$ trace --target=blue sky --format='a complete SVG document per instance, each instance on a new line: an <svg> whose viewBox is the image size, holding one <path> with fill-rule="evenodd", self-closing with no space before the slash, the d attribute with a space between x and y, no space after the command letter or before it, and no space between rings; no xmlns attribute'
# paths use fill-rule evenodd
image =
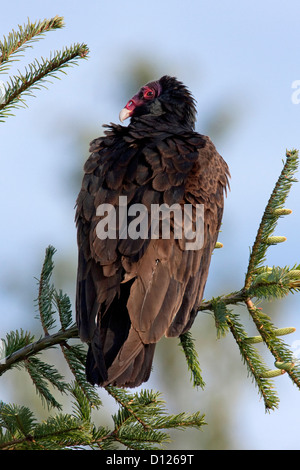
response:
<svg viewBox="0 0 300 470"><path fill-rule="evenodd" d="M90 49L89 59L68 70L61 80L53 80L46 90L36 91L36 98L27 98L28 108L19 110L0 127L0 151L1 161L0 184L2 227L0 235L1 336L9 329L30 325L30 313L21 316L25 299L16 297L16 286L30 289L39 271L45 247L52 244L76 266L76 234L74 224L74 205L78 189L71 185L71 175L80 168L88 154L88 148L80 147L81 137L95 137L102 133L101 124L118 120L119 111L129 98L125 84L135 60L142 59L155 65L155 75L174 74L190 88L198 103L198 130L206 134L209 120L219 108L233 117L233 122L225 136L216 136L215 144L229 165L232 177L220 239L225 246L213 261L205 297L223 293L224 285L235 290L243 281L249 254L263 210L281 168L286 149L300 148L299 128L300 104L292 103L293 82L300 79L299 52L299 25L300 5L298 1L194 1L162 0L149 2L143 1L45 1L29 0L2 5L0 20L0 33L5 35L18 24L59 15L64 17L66 25L62 30L50 33L29 51L17 66L21 69L35 57L49 56L49 52L77 42L85 42ZM243 439L243 446L250 448L299 448L298 425L300 416L299 393L287 379L279 383L281 400L280 410L266 416L257 396L246 388L243 402L238 409L242 412L247 401L248 412L241 423L237 417L236 431ZM300 186L295 184L287 203L294 213L280 221L276 234L287 236L287 243L269 250L268 261L270 265L292 265L299 261ZM299 294L281 304L278 326L293 325L299 328ZM300 340L298 331L286 342ZM70 286L74 279L73 271L70 275Z"/></svg>

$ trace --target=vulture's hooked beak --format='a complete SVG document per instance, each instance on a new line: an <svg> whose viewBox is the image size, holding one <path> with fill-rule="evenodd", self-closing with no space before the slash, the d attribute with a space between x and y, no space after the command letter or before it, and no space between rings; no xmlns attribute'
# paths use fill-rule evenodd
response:
<svg viewBox="0 0 300 470"><path fill-rule="evenodd" d="M119 120L122 122L128 118L129 118L132 113L132 110L130 110L125 107L120 111L119 118Z"/></svg>
<svg viewBox="0 0 300 470"><path fill-rule="evenodd" d="M121 111L119 115L119 118L121 122L122 122L128 118L132 115L136 107L140 105L141 104L137 94L133 98L128 101L126 105Z"/></svg>

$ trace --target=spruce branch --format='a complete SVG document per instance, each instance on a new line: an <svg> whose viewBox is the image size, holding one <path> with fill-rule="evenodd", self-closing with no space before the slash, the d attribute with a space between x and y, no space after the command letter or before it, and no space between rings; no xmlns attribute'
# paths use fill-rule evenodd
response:
<svg viewBox="0 0 300 470"><path fill-rule="evenodd" d="M27 407L7 404L0 402L0 427L5 431L0 434L0 450L55 450L71 448L77 448L84 444L89 437L89 423L78 419L70 414L59 414L55 416L51 416L41 423L37 422L32 412Z"/></svg>
<svg viewBox="0 0 300 470"><path fill-rule="evenodd" d="M141 418L136 415L134 408L132 405L134 402L134 396L126 392L126 391L113 386L106 386L106 390L115 400L122 408L122 414L116 415L114 420L118 427L124 418L132 417L138 421L143 427L146 431L148 429L148 425Z"/></svg>
<svg viewBox="0 0 300 470"><path fill-rule="evenodd" d="M54 311L52 305L52 299L54 295L54 286L50 284L50 281L52 274L54 266L53 260L53 256L56 250L53 246L49 246L46 251L45 259L43 265L40 278L38 282L39 284L39 290L38 297L36 301L38 306L39 314L41 322L45 335L49 335L49 330L53 328L55 325Z"/></svg>
<svg viewBox="0 0 300 470"><path fill-rule="evenodd" d="M274 391L274 384L268 380L268 374L269 370L264 363L258 352L248 340L248 336L239 320L239 316L228 311L227 319L230 330L238 346L242 358L247 367L249 373L258 389L260 394L263 398L266 410L270 410L278 407L279 400L277 395Z"/></svg>
<svg viewBox="0 0 300 470"><path fill-rule="evenodd" d="M30 341L24 346L18 349L18 344L16 344L14 351L7 355L5 359L0 363L0 376L12 367L44 350L48 349L65 342L71 338L78 338L78 330L76 326L74 326L64 331L61 330L51 335L45 336L36 341ZM12 332L7 336L19 336L21 332L15 331L17 332ZM12 350L12 345L8 342L9 346L6 351ZM33 339L33 336L29 335L28 334L28 338Z"/></svg>
<svg viewBox="0 0 300 470"><path fill-rule="evenodd" d="M212 309L214 314L215 324L217 331L217 338L219 338L226 335L229 329L228 318L229 320L229 310L228 310L224 301L220 301L220 299L212 299L211 303L212 305Z"/></svg>
<svg viewBox="0 0 300 470"><path fill-rule="evenodd" d="M27 66L24 74L21 73L17 76L10 77L9 82L6 87L6 94L4 103L0 104L0 121L11 114L10 111L15 108L26 106L25 96L34 96L33 92L45 86L45 83L51 78L58 78L57 72L65 73L65 68L71 65L75 65L77 59L84 58L88 55L88 48L83 44L76 44L62 51L57 51L53 57L49 59L44 59L42 58L40 62L37 60Z"/></svg>
<svg viewBox="0 0 300 470"><path fill-rule="evenodd" d="M81 389L81 393L86 397L92 407L97 407L99 402L99 397L95 389L87 382L86 377L85 371L86 351L81 344L77 344L70 346L68 343L64 342L60 344L63 355L69 368L73 375L79 388Z"/></svg>
<svg viewBox="0 0 300 470"><path fill-rule="evenodd" d="M200 386L202 389L205 387L205 383L201 375L201 370L200 365L198 359L198 355L190 331L180 335L180 345L185 355L187 362L188 369L190 370L193 383L193 386L196 387Z"/></svg>
<svg viewBox="0 0 300 470"><path fill-rule="evenodd" d="M9 333L6 334L6 339L3 339L4 348L3 349L3 354L4 352L7 356L7 357L11 356L14 352L22 349L26 347L32 343L35 337L28 332L24 332L21 328L20 331L13 331ZM15 364L18 361L16 361L11 364L11 366ZM3 356L3 360L7 360L5 359ZM0 366L1 368L1 363Z"/></svg>
<svg viewBox="0 0 300 470"><path fill-rule="evenodd" d="M245 289L249 289L252 282L255 270L260 267L265 258L267 249L270 244L269 239L275 230L279 217L281 217L284 204L291 188L292 184L297 180L293 177L298 167L298 151L296 150L286 151L286 160L280 175L271 194L263 215L251 252L244 285Z"/></svg>
<svg viewBox="0 0 300 470"><path fill-rule="evenodd" d="M67 294L64 294L60 289L58 293L55 289L54 296L54 300L56 308L58 312L61 325L63 330L65 330L71 326L73 321L72 314L72 309L70 300Z"/></svg>
<svg viewBox="0 0 300 470"><path fill-rule="evenodd" d="M12 109L26 106L26 101L25 97L34 95L35 90L45 87L50 78L58 78L58 73L65 73L66 67L77 64L78 59L87 58L89 51L87 45L77 43L60 51L56 51L47 59L41 58L40 61L36 59L25 67L25 72L19 72L19 75L10 77L5 86L5 94L4 98L0 100L0 122L11 115ZM41 22L29 23L24 27L19 26L19 31L10 33L3 41L0 45L1 54L0 59L0 73L8 69L11 62L20 57L15 53L22 52L34 42L43 36L45 32L63 27L63 18L57 17L50 20L45 20Z"/></svg>
<svg viewBox="0 0 300 470"><path fill-rule="evenodd" d="M121 406L117 414L113 417L115 425L115 429L111 435L119 442L128 448L136 450L141 449L157 449L156 444L160 445L169 441L169 436L163 431L164 429L193 427L199 429L205 424L203 415L198 412L191 414L181 413L177 415L166 416L164 409L165 403L161 399L159 393L147 390L143 390L139 393L131 394L124 390L121 390L114 387L106 387L107 392L111 393Z"/></svg>
<svg viewBox="0 0 300 470"><path fill-rule="evenodd" d="M50 383L62 393L64 393L68 385L63 382L63 377L54 367L43 362L36 357L31 358L31 359L24 362L25 367L30 376L35 387L37 392L41 399L43 404L47 404L49 410L52 407L62 409L61 405L55 398L49 389L48 382Z"/></svg>
<svg viewBox="0 0 300 470"><path fill-rule="evenodd" d="M264 342L274 357L275 361L275 365L278 367L278 363L289 364L289 366L284 368L280 367L281 369L286 371L292 380L298 387L300 390L300 371L295 368L294 370L293 354L278 336L274 332L275 328L271 321L269 317L256 307L249 298L246 302L248 310Z"/></svg>
<svg viewBox="0 0 300 470"><path fill-rule="evenodd" d="M23 26L19 25L18 27L18 31L13 31L8 34L7 39L4 35L2 43L0 41L0 73L2 73L8 69L12 62L24 52L27 47L32 47L32 43L42 37L47 32L62 28L64 25L64 21L62 17L56 16L49 20L45 19L42 21L37 21L33 23L28 19L27 24Z"/></svg>

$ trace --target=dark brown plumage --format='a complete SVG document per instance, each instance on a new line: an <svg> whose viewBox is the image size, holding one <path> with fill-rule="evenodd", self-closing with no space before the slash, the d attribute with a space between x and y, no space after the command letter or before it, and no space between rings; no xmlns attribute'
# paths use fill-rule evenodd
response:
<svg viewBox="0 0 300 470"><path fill-rule="evenodd" d="M76 217L79 250L76 307L78 326L81 340L89 344L86 368L87 380L93 384L104 386L110 384L126 387L134 387L146 381L150 375L155 345L163 335L171 337L180 335L191 327L201 302L210 264L211 255L217 239L223 212L223 195L228 183L229 172L227 165L218 153L210 139L193 131L196 113L194 100L184 85L173 77L164 76L159 80L145 85L127 104L120 114L120 119L132 118L128 127L111 124L104 136L94 140L90 147L91 154L84 167L85 172L81 190L78 197ZM202 248L197 250L186 249L185 239L174 238L174 219L169 239L154 239L150 237L151 224L150 212L153 204L163 205L204 204L204 242ZM127 209L134 204L143 204L149 211L145 222L148 237L134 239L124 235L119 224L116 228L116 237L98 238L97 225L102 218L97 209L101 204L110 204L116 209L117 219L123 208L118 206L120 196L127 197ZM135 218L128 216L128 224Z"/></svg>

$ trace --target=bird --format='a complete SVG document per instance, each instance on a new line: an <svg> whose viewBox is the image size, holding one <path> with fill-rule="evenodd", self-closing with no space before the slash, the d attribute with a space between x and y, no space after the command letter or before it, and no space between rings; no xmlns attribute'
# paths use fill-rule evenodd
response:
<svg viewBox="0 0 300 470"><path fill-rule="evenodd" d="M88 344L86 360L86 378L89 383L101 387L112 386L134 388L147 381L151 375L156 344L163 337L179 337L191 329L202 300L212 255L219 234L230 176L228 165L218 152L210 138L195 131L196 115L196 100L181 80L165 74L159 79L147 83L129 100L119 115L121 124L105 124L103 135L90 142L89 155L85 163L82 185L77 198L75 220L77 229L78 259L76 295L76 320L81 341ZM197 220L201 229L200 243L195 242ZM186 217L177 217L175 209L181 209L183 214L186 207ZM168 229L164 237L162 226L163 221Z"/></svg>

